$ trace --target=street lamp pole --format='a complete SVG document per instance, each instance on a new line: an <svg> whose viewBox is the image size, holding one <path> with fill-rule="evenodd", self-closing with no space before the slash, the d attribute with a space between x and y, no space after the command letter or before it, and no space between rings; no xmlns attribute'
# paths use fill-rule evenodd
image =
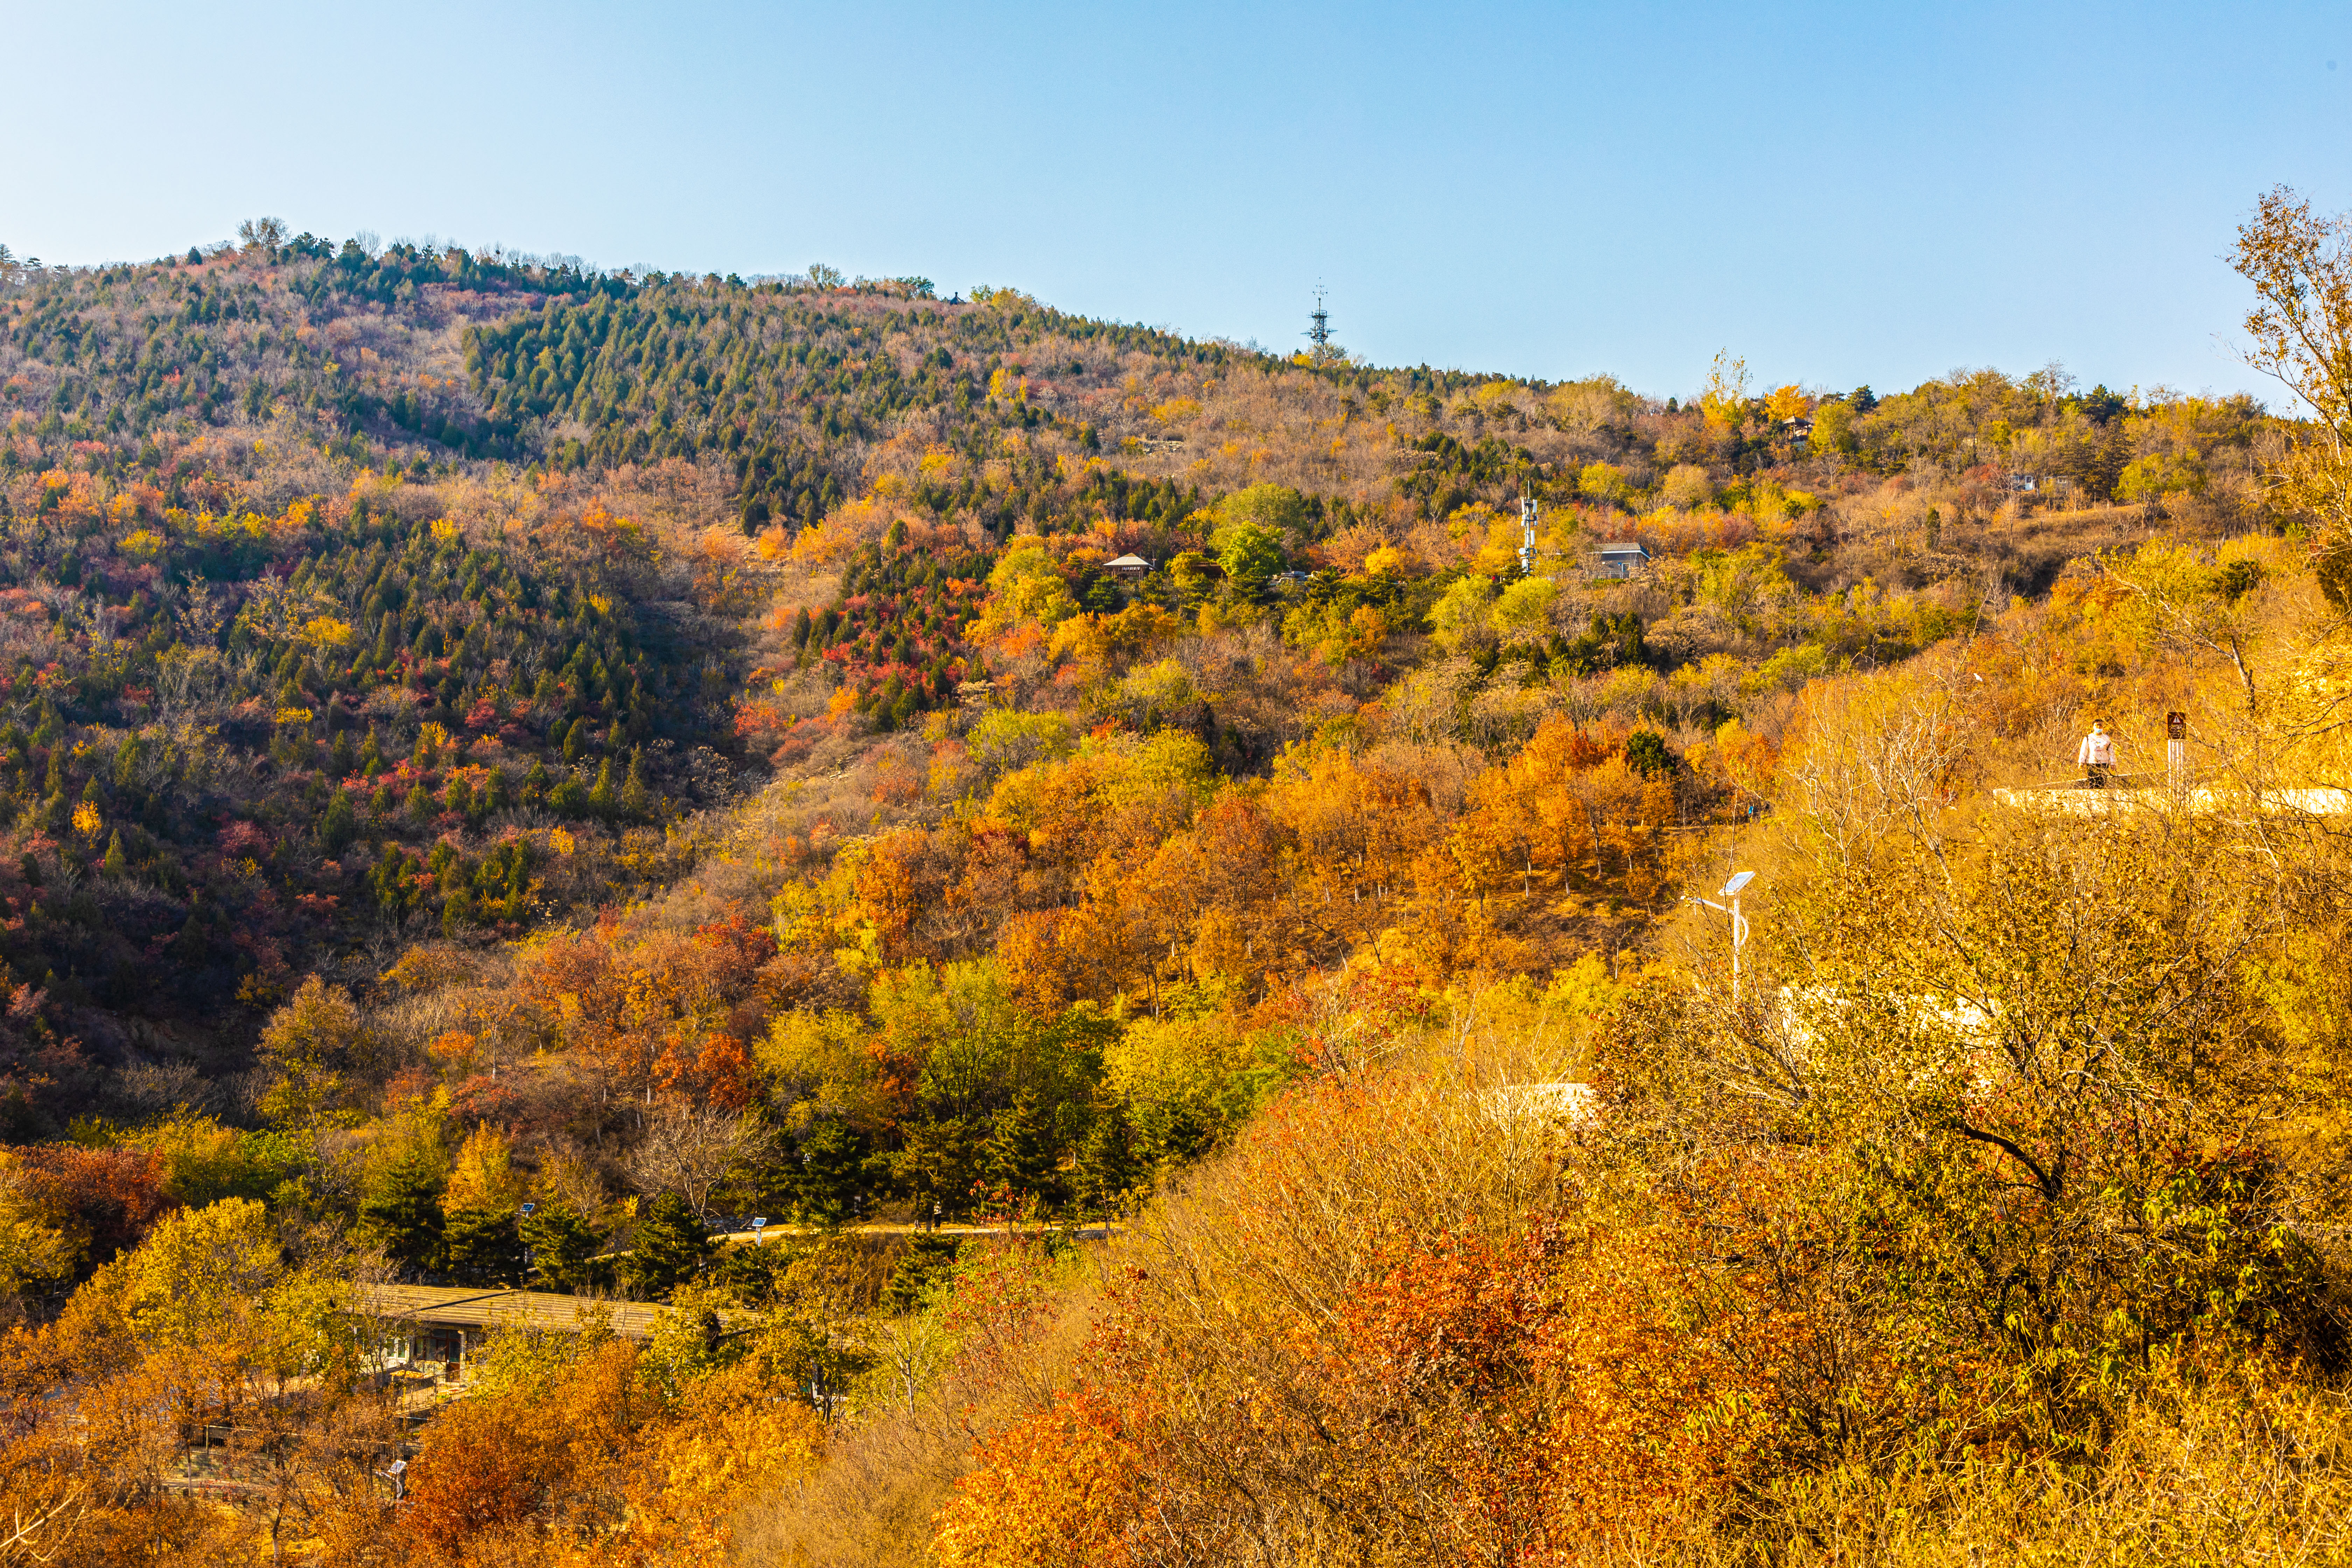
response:
<svg viewBox="0 0 2352 1568"><path fill-rule="evenodd" d="M1728 906L1704 898L1685 896L1685 901L1698 904L1728 914L1731 920L1732 949L1731 956L1732 1000L1737 1007L1740 994L1740 955L1748 933L1748 925L1741 910L1740 900L1743 889L1754 879L1755 872L1743 870L1733 876L1717 896L1728 900Z"/></svg>

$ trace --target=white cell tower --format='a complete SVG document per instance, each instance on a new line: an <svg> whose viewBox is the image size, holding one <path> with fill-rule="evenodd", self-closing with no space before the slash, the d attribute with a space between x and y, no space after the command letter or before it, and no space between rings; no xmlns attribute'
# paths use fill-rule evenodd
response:
<svg viewBox="0 0 2352 1568"><path fill-rule="evenodd" d="M1520 515L1523 535L1518 559L1522 576L1532 575L1536 558L1538 505L1534 498L1522 498L1520 504Z"/></svg>

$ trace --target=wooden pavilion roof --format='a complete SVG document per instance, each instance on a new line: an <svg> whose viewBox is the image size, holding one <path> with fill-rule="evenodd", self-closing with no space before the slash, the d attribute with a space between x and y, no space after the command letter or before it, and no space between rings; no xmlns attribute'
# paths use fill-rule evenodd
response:
<svg viewBox="0 0 2352 1568"><path fill-rule="evenodd" d="M362 1284L354 1288L359 1309L382 1318L431 1326L483 1330L511 1325L565 1331L579 1331L604 1317L614 1335L640 1342L650 1338L660 1309L651 1304L519 1289Z"/></svg>

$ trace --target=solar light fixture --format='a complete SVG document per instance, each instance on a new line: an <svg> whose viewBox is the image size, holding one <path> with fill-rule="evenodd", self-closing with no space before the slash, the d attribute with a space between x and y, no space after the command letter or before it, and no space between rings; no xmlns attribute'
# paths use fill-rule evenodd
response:
<svg viewBox="0 0 2352 1568"><path fill-rule="evenodd" d="M1701 905L1730 915L1732 926L1732 998L1736 1006L1738 1001L1740 986L1740 952L1747 939L1748 927L1739 906L1741 893L1757 875L1751 871L1740 871L1731 876L1717 896L1729 900L1727 906L1705 898L1686 895L1684 901Z"/></svg>

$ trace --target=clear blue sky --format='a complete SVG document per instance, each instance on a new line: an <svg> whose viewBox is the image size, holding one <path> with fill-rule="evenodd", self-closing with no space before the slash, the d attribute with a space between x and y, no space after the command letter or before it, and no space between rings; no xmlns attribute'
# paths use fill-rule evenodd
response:
<svg viewBox="0 0 2352 1568"><path fill-rule="evenodd" d="M1659 396L1693 391L1718 347L1745 355L1759 381L1900 387L1963 364L2025 371L2055 357L2085 382L2261 390L2224 350L2246 300L2221 257L2260 190L2285 181L2335 209L2352 205L2352 5L1066 5L453 4L0 4L10 63L7 152L0 160L0 242L55 262L145 258L231 235L238 218L268 213L338 239L360 229L698 271L923 273L947 290L1010 282L1066 309L1287 347L1323 280L1340 342L1373 360L1563 377L1607 370Z"/></svg>

